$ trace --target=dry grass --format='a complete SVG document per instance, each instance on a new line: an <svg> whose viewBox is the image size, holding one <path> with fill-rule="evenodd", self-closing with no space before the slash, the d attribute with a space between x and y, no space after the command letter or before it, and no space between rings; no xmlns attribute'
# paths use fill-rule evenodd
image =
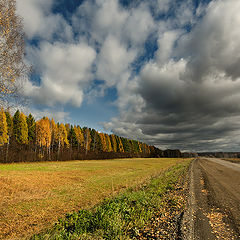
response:
<svg viewBox="0 0 240 240"><path fill-rule="evenodd" d="M115 160L81 161L57 162L33 163L11 164L4 164L0 165L0 239L22 239L49 226L65 213L77 210L81 208L88 208L94 205L103 199L117 193L123 189L132 186L140 184L150 177L171 166L184 160L182 159L119 159Z"/></svg>
<svg viewBox="0 0 240 240"><path fill-rule="evenodd" d="M239 163L240 165L240 158L223 158L223 160L229 161L235 163Z"/></svg>

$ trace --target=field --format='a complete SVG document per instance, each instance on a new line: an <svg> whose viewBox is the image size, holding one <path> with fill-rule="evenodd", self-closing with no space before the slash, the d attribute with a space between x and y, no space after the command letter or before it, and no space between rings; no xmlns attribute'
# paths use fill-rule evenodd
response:
<svg viewBox="0 0 240 240"><path fill-rule="evenodd" d="M233 163L239 163L240 165L240 159L238 158L223 158L223 160L229 161Z"/></svg>
<svg viewBox="0 0 240 240"><path fill-rule="evenodd" d="M89 208L107 197L114 195L127 188L141 184L165 169L178 163L185 160L181 159L119 159L115 160L81 161L55 162L32 163L10 164L4 164L0 165L0 239L10 239L27 237L44 229L51 226L59 217L63 217L66 213L75 211L84 208Z"/></svg>

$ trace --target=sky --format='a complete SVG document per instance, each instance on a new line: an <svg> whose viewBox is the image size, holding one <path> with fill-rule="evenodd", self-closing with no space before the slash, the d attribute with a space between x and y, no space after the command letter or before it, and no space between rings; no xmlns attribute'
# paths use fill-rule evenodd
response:
<svg viewBox="0 0 240 240"><path fill-rule="evenodd" d="M33 71L31 77L25 81L22 93L30 102L29 110L38 118L46 115L59 121L86 126L117 135L139 140L163 149L169 148L187 151L239 151L240 137L240 15L240 0L133 0L17 0L17 12L23 19L26 36L26 60L32 67Z"/></svg>

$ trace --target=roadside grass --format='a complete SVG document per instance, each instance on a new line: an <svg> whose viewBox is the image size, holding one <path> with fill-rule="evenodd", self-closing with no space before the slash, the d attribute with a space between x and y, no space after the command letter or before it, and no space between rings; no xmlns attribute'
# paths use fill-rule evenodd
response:
<svg viewBox="0 0 240 240"><path fill-rule="evenodd" d="M112 160L52 162L6 164L0 164L0 239L23 239L51 226L55 222L69 212L73 212L82 209L88 209L99 203L105 198L112 197L119 193L124 191L130 187L138 186L142 184L166 169L178 163L185 162L185 159L157 159L118 159Z"/></svg>
<svg viewBox="0 0 240 240"><path fill-rule="evenodd" d="M223 158L223 160L229 161L233 163L237 163L240 164L240 158Z"/></svg>
<svg viewBox="0 0 240 240"><path fill-rule="evenodd" d="M100 239L106 239L110 240L119 239L136 239L139 235L139 231L153 217L155 212L159 212L159 209L166 207L166 204L174 206L179 203L178 199L170 199L166 201L167 194L174 190L179 181L187 172L191 159L180 163L164 171L141 185L126 190L113 198L106 199L101 203L90 209L83 209L76 212L67 214L64 218L60 219L51 229L39 234L33 236L30 240L41 240L45 239L52 240Z"/></svg>

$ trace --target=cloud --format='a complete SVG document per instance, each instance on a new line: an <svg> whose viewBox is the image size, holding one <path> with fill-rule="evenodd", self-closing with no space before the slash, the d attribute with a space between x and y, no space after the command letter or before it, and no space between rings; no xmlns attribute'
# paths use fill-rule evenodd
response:
<svg viewBox="0 0 240 240"><path fill-rule="evenodd" d="M104 42L102 46L101 50L98 56L97 69L97 73L96 73L99 78L104 80L106 82L107 86L111 86L116 85L116 84L124 75L127 71L128 73L131 62L135 59L136 55L136 51L131 50L127 50L126 46L120 43L118 39L112 36L108 36Z"/></svg>
<svg viewBox="0 0 240 240"><path fill-rule="evenodd" d="M35 59L38 64L37 70L41 77L41 81L40 85L36 85L33 83L28 81L24 90L25 95L33 98L35 101L49 105L53 105L56 103L71 103L75 106L80 106L83 100L84 90L92 79L91 68L93 62L96 56L95 50L84 43L69 44L59 43L59 42L52 44L45 42L41 44L40 49L32 48L30 49L31 59Z"/></svg>
<svg viewBox="0 0 240 240"><path fill-rule="evenodd" d="M55 109L49 108L45 108L41 110L36 109L32 108L30 110L26 110L24 111L30 113L34 116L35 120L39 120L40 119L44 116L46 116L50 119L54 118L55 122L67 122L70 118L69 113L64 111L60 111Z"/></svg>
<svg viewBox="0 0 240 240"><path fill-rule="evenodd" d="M114 88L118 91L115 103L121 113L105 124L106 129L123 136L139 139L163 148L169 147L190 150L199 150L236 149L240 141L238 140L240 116L239 111L240 91L240 33L238 29L240 24L239 12L240 8L240 2L233 0L213 0L208 4L204 1L200 1L197 7L193 1L171 1L167 0L155 1L137 1L125 7L116 0L94 0L84 1L72 14L72 18L67 20L60 14L52 13L53 1L19 0L18 5L19 13L23 16L25 28L28 38L40 38L39 46L28 46L28 57L34 64L36 73L40 76L40 83L27 81L24 90L24 94L39 103L50 105L70 103L75 106L81 106L84 98L104 95L104 91L109 88ZM101 84L94 84L94 80L101 80ZM234 139L234 144L230 145L230 139Z"/></svg>
<svg viewBox="0 0 240 240"><path fill-rule="evenodd" d="M68 23L64 19L60 14L53 14L51 11L54 1L52 0L40 0L42 1L34 0L17 0L17 11L19 15L23 18L24 30L28 38L32 38L36 37L45 39L50 40L57 37L56 34L60 37L69 40L72 38L72 30Z"/></svg>
<svg viewBox="0 0 240 240"><path fill-rule="evenodd" d="M134 111L123 111L120 119L115 118L104 127L112 129L113 133L128 135L142 139L163 148L168 147L192 150L216 150L220 149L231 150L236 149L236 142L240 142L236 137L240 128L239 120L240 82L239 61L240 35L238 29L240 22L238 15L240 8L240 3L236 1L219 1L211 2L205 10L205 14L201 20L196 23L189 32L181 28L173 29L174 24L169 24L162 28L158 41L158 49L154 58L143 67L137 80L137 87L133 92L141 101L141 114ZM232 136L235 142L232 146Z"/></svg>

